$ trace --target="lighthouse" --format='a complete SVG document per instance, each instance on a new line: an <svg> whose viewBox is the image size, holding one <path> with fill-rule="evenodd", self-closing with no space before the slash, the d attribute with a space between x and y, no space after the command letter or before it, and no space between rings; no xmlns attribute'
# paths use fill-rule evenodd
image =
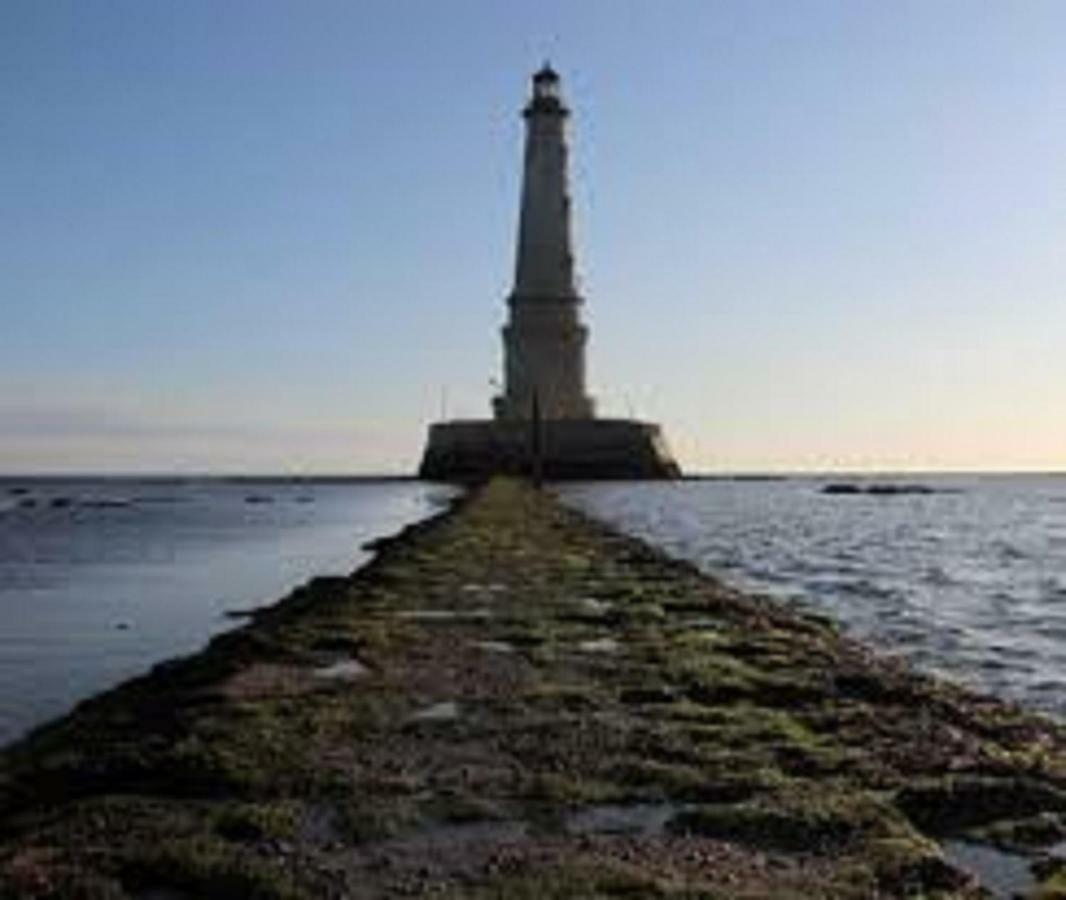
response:
<svg viewBox="0 0 1066 900"><path fill-rule="evenodd" d="M577 290L571 223L571 206L568 182L567 124L570 113L562 100L559 75L547 64L532 77L532 94L523 112L526 125L522 188L513 291L508 298L509 322L503 327L505 392L493 402L497 420L529 419L536 399L539 414L546 419L591 419L595 408L585 391L585 350L588 332L578 316L583 301Z"/></svg>
<svg viewBox="0 0 1066 900"><path fill-rule="evenodd" d="M420 477L437 480L476 481L496 473L536 473L552 479L649 479L678 477L679 469L667 447L658 425L630 419L596 418L594 403L586 389L586 351L589 333L580 316L583 301L576 274L568 164L568 131L571 114L564 101L559 73L546 64L532 76L531 92L523 109L525 139L513 285L506 299L507 317L503 328L503 391L492 400L493 418L442 421L431 424L419 471Z"/></svg>

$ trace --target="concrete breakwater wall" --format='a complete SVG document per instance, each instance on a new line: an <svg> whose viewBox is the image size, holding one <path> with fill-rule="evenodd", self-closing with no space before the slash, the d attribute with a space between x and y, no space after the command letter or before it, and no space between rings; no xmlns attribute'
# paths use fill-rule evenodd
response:
<svg viewBox="0 0 1066 900"><path fill-rule="evenodd" d="M0 897L188 898L217 897L757 897L986 896L981 887L1063 897L1064 869L1057 850L1066 837L1066 734L1052 722L906 670L839 635L831 625L734 591L646 546L605 529L518 481L498 480L474 492L449 513L381 544L375 561L350 579L317 579L193 657L175 661L93 700L6 750L0 759Z"/></svg>

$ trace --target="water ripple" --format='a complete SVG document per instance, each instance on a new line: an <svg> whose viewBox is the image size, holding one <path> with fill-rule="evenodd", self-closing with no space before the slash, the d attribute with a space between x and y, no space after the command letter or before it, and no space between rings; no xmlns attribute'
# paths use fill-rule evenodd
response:
<svg viewBox="0 0 1066 900"><path fill-rule="evenodd" d="M1066 480L1047 476L944 476L922 479L935 493L918 496L830 496L822 493L823 479L800 477L777 481L705 481L681 483L585 484L560 489L564 498L590 513L693 562L743 588L755 589L833 615L856 633L930 671L963 679L974 686L1052 713L1066 716Z"/></svg>

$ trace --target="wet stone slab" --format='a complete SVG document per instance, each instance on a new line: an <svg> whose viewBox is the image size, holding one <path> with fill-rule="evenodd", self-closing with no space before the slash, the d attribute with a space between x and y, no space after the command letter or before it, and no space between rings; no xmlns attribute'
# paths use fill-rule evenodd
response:
<svg viewBox="0 0 1066 900"><path fill-rule="evenodd" d="M422 708L411 715L408 721L413 722L441 722L452 721L458 718L460 713L458 704L453 701L445 701Z"/></svg>
<svg viewBox="0 0 1066 900"><path fill-rule="evenodd" d="M590 807L576 811L566 819L565 828L570 834L613 834L660 835L664 832L669 821L675 817L683 807L673 803L639 803L635 804L608 804Z"/></svg>
<svg viewBox="0 0 1066 900"><path fill-rule="evenodd" d="M312 673L316 678L328 681L353 681L362 677L369 671L367 667L357 659L350 658L338 660L332 663L314 669Z"/></svg>
<svg viewBox="0 0 1066 900"><path fill-rule="evenodd" d="M475 646L489 653L506 654L511 654L515 652L517 648L511 643L506 641L492 640L484 640L475 642Z"/></svg>
<svg viewBox="0 0 1066 900"><path fill-rule="evenodd" d="M585 653L602 654L612 654L617 652L620 648L620 644L618 640L612 637L600 637L583 641L578 644L578 649Z"/></svg>
<svg viewBox="0 0 1066 900"><path fill-rule="evenodd" d="M395 616L399 619L420 622L441 622L445 623L458 622L481 622L492 618L492 611L484 608L477 609L407 609L396 611Z"/></svg>

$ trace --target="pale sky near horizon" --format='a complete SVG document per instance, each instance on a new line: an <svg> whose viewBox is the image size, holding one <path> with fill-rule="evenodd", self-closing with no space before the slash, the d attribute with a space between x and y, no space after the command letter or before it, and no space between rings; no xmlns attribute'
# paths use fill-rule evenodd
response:
<svg viewBox="0 0 1066 900"><path fill-rule="evenodd" d="M1066 469L1066 2L906 0L467 2L248 0L3 0L0 16L0 471L396 472L414 469L430 419L488 415L513 262L525 92L530 73L550 56L574 113L572 181L580 271L588 303L590 389L604 413L659 420L685 468L692 471L842 469Z"/></svg>

